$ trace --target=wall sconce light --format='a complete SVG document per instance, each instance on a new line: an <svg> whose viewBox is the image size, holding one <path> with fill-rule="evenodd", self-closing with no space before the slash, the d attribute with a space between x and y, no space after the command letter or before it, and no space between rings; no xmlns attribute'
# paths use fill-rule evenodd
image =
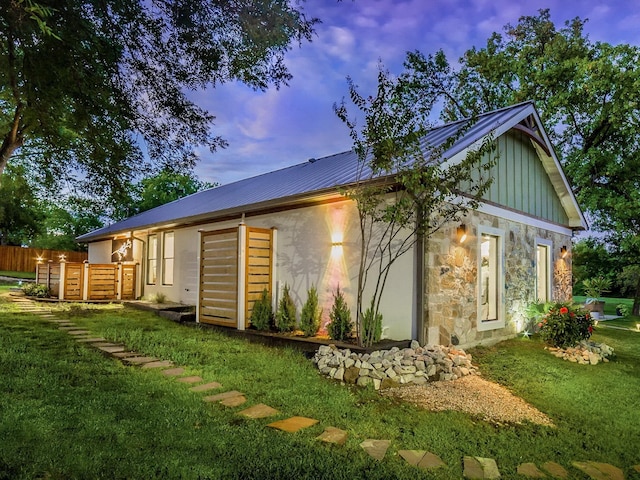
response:
<svg viewBox="0 0 640 480"><path fill-rule="evenodd" d="M332 234L331 239L332 243L331 244L332 247L336 247L344 245L343 244L343 237L342 233L337 232Z"/></svg>
<svg viewBox="0 0 640 480"><path fill-rule="evenodd" d="M562 246L560 250L561 258L565 259L568 253L568 250L566 246Z"/></svg>
<svg viewBox="0 0 640 480"><path fill-rule="evenodd" d="M464 243L467 238L467 229L465 224L461 224L461 225L457 227L456 235L458 240L460 244Z"/></svg>
<svg viewBox="0 0 640 480"><path fill-rule="evenodd" d="M66 260L66 256L65 254L61 254L60 256L59 254L59 258L60 262L65 262Z"/></svg>
<svg viewBox="0 0 640 480"><path fill-rule="evenodd" d="M36 256L36 260L38 264L42 264L44 259L43 258L42 256L38 256L37 258Z"/></svg>

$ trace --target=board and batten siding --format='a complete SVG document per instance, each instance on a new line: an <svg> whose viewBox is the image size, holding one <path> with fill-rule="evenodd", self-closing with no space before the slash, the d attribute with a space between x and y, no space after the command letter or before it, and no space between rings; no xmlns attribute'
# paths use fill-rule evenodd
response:
<svg viewBox="0 0 640 480"><path fill-rule="evenodd" d="M496 140L498 150L486 155L494 156L498 153L498 159L489 172L493 180L488 192L482 197L487 201L546 220L559 224L567 225L569 220L565 210L537 153L528 137L519 131L511 130Z"/></svg>

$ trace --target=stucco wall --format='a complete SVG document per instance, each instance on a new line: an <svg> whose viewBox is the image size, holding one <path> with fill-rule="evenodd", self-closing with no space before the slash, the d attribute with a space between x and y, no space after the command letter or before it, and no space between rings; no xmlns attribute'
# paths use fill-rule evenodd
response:
<svg viewBox="0 0 640 480"><path fill-rule="evenodd" d="M536 300L536 238L550 242L553 268L552 299L567 300L571 299L571 255L560 259L560 248L565 245L570 249L571 239L570 234L554 232L538 226L533 226L479 212L471 212L464 221L468 231L468 239L461 245L456 237L456 229L459 224L453 224L431 237L425 247L426 254L425 283L425 337L429 343L446 345L456 343L463 347L484 343L491 343L513 336L525 327L524 309L529 302ZM504 232L503 271L504 327L483 331L478 330L478 225L498 229Z"/></svg>
<svg viewBox="0 0 640 480"><path fill-rule="evenodd" d="M312 285L316 286L323 311L323 325L329 322L329 314L333 301L333 294L338 287L344 292L346 300L352 311L352 320L356 319L356 304L360 242L360 237L357 210L353 201L344 200L320 205L249 217L245 219L246 226L277 229L277 239L275 249L276 279L279 289L276 300L284 284L288 284L299 313L307 297L307 291ZM142 278L145 297L158 292L164 293L168 300L193 305L198 302L199 240L199 230L214 230L235 227L240 223L241 218L226 221L170 230L175 232L174 282L172 286L161 285L161 248L158 254L158 284L146 285L146 278ZM396 262L390 272L381 307L383 318L383 336L387 338L408 339L414 336L415 303L414 286L414 254L412 249ZM110 246L110 242L97 242L89 245L89 252L97 262L110 262L102 243ZM134 260L144 266L144 248L135 248ZM134 232L134 236L146 240L147 232ZM364 298L368 301L371 289L367 289ZM141 268L141 277L144 277L145 268ZM162 238L161 229L158 233L158 239ZM368 284L375 282L375 275Z"/></svg>

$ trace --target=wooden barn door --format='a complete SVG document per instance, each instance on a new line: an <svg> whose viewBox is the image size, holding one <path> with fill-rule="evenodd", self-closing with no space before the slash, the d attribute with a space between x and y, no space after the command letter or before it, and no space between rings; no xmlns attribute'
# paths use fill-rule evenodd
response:
<svg viewBox="0 0 640 480"><path fill-rule="evenodd" d="M200 260L199 322L235 327L238 325L238 313L237 309L238 297L238 228L222 230L202 233Z"/></svg>
<svg viewBox="0 0 640 480"><path fill-rule="evenodd" d="M272 230L266 229L247 227L246 242L247 243L245 264L246 266L246 284L245 321L248 326L255 301L259 299L264 289L271 293L272 276L271 278L273 257L272 238L273 240Z"/></svg>

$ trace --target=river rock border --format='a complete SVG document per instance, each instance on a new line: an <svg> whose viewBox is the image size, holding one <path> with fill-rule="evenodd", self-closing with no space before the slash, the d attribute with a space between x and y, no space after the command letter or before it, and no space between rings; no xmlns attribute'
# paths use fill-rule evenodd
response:
<svg viewBox="0 0 640 480"><path fill-rule="evenodd" d="M472 365L472 356L460 349L437 345L426 345L421 347L418 342L412 340L410 348L401 349L396 346L389 350L379 350L369 353L355 353L348 349L339 349L335 345L321 346L315 354L312 360L317 366L321 374L336 380L361 386L373 385L375 389L395 387L408 384L421 385L434 381L449 381L468 375L479 374L477 368Z"/></svg>
<svg viewBox="0 0 640 480"><path fill-rule="evenodd" d="M564 348L548 347L548 350L557 357L574 363L596 365L601 362L609 362L609 357L613 356L614 352L613 348L603 343L598 343L584 340L574 347Z"/></svg>

